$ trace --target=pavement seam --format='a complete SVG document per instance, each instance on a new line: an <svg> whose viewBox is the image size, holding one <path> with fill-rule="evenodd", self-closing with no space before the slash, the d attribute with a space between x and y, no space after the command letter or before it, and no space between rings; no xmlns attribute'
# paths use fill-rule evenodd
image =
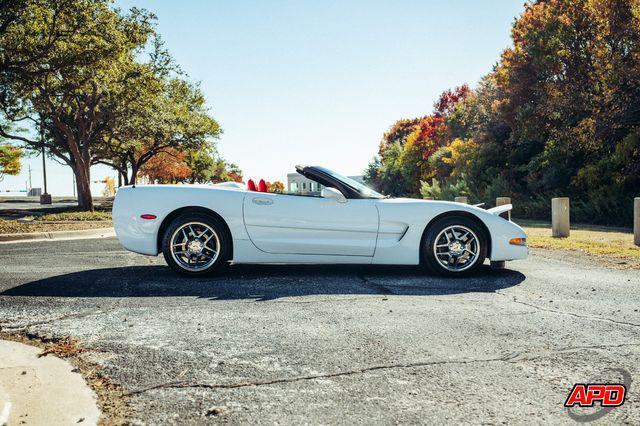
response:
<svg viewBox="0 0 640 426"><path fill-rule="evenodd" d="M614 324L635 327L640 327L640 324L622 321L615 320L608 318L595 315L582 315L574 312L564 311L548 308L525 302L517 300L514 298L512 302L537 309L537 310L575 317L585 319L595 320L612 323ZM508 297L506 294L496 291L497 294Z"/></svg>

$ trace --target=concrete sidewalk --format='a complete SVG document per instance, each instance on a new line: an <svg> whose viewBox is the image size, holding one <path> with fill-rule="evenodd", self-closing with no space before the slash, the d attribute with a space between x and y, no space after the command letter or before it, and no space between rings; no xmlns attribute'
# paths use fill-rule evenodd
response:
<svg viewBox="0 0 640 426"><path fill-rule="evenodd" d="M12 341L0 340L0 426L25 424L34 425L66 425L80 423L84 425L96 425L100 415L95 395L75 368L66 361L51 355L39 357L41 350L35 347Z"/></svg>

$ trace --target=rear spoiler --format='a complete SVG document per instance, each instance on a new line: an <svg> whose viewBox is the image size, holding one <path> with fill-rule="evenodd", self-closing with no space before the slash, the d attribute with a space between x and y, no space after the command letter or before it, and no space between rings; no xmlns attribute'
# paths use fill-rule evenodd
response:
<svg viewBox="0 0 640 426"><path fill-rule="evenodd" d="M486 210L489 212L489 213L507 218L508 216L508 212L512 210L513 207L512 204L504 204L506 205L497 206Z"/></svg>

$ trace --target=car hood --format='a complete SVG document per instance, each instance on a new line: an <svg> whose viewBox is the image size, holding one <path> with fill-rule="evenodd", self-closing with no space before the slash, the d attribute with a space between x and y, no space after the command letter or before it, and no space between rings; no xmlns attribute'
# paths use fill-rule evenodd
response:
<svg viewBox="0 0 640 426"><path fill-rule="evenodd" d="M504 208L484 209L478 206L462 203L451 201L418 199L408 198L386 198L378 200L378 202L385 205L427 205L436 206L453 210L460 210L474 213L479 216L488 215L497 215L503 211L510 210L512 206L504 206Z"/></svg>

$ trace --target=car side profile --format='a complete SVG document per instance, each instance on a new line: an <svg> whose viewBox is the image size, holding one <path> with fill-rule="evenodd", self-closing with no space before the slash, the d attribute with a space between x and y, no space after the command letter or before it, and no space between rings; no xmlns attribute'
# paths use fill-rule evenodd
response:
<svg viewBox="0 0 640 426"><path fill-rule="evenodd" d="M486 210L479 207L455 202L385 197L356 181L319 166L296 166L297 172L324 187L319 195L281 194L264 192L267 188L228 182L212 185L137 185L118 189L113 208L114 227L119 241L128 250L147 255L157 255L161 252L171 268L184 275L197 276L221 270L226 264L269 263L412 265L424 264L437 273L456 277L473 272L487 259L497 262L526 258L528 252L525 233L520 227L503 216L511 209L511 204Z"/></svg>

